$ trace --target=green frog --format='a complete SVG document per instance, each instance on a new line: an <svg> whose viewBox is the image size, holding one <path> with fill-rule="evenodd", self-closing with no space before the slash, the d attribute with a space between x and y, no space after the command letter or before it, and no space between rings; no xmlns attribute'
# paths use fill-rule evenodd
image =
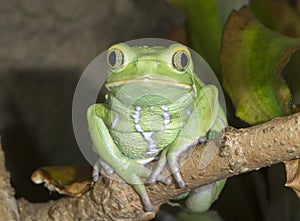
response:
<svg viewBox="0 0 300 221"><path fill-rule="evenodd" d="M153 207L144 185L145 181L150 183L163 182L168 186L172 180L162 175L162 171L167 164L175 180L181 188L185 187L185 183L181 175L178 160L181 154L185 152L200 142L213 137L214 132L219 132L228 124L223 110L219 103L218 96L218 89L213 85L205 85L194 72L193 61L189 49L181 44L173 44L168 47L156 46L151 47L145 46L132 46L122 43L111 46L107 53L107 60L109 67L108 76L105 83L107 91L104 103L96 103L88 108L87 115L90 135L96 150L100 157L99 161L95 166L94 177L96 181L101 166L107 174L117 173L123 180L132 185L140 197L146 211L151 211ZM225 179L214 183L201 187L190 193L186 203L190 211L198 213L208 210L210 206L218 197L225 183ZM156 161L153 169L147 167L148 162Z"/></svg>

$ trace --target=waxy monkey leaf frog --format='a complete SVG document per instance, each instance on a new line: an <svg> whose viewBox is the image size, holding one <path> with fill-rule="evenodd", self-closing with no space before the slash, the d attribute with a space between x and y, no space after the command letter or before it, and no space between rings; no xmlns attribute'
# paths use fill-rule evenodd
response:
<svg viewBox="0 0 300 221"><path fill-rule="evenodd" d="M211 138L213 132L219 132L227 123L225 116L218 99L218 89L213 85L205 85L194 72L193 63L189 49L181 44L173 44L168 47L156 46L152 47L144 46L132 46L122 43L111 46L107 53L107 60L109 67L109 72L105 84L107 91L104 103L98 103L89 107L87 114L90 135L100 159L96 166L94 175L96 180L99 167L103 168L107 174L117 173L122 179L132 185L140 197L146 211L152 211L152 205L144 185L145 181L152 183L159 181L168 185L172 181L168 178L164 177L161 172L167 164L175 180L180 187L184 187L185 183L181 176L178 161L180 155L195 145L200 141ZM212 203L217 198L223 187L225 180L223 180L197 189L191 193L186 203L189 209L194 212L202 212L208 209ZM153 169L149 169L146 164L152 161L157 161Z"/></svg>

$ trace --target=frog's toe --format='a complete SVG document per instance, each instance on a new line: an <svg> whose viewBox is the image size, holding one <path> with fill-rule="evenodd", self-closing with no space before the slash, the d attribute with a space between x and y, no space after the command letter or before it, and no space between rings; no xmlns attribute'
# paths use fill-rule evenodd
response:
<svg viewBox="0 0 300 221"><path fill-rule="evenodd" d="M101 166L105 171L106 174L108 175L112 175L114 172L114 170L105 162L101 160L100 162Z"/></svg>
<svg viewBox="0 0 300 221"><path fill-rule="evenodd" d="M150 203L148 202L143 201L143 205L146 212L151 212L153 210L153 206L152 205L150 201Z"/></svg>
<svg viewBox="0 0 300 221"><path fill-rule="evenodd" d="M158 173L158 174L150 180L153 182L149 182L149 176L150 178L153 174L153 171L148 168L144 166L140 167L139 168L137 171L137 175L142 178L146 178L147 181L145 182L152 184L153 184L157 181L159 181L166 184L166 185L170 185L171 181L171 179L164 176Z"/></svg>
<svg viewBox="0 0 300 221"><path fill-rule="evenodd" d="M131 178L134 184L132 184L132 185L135 190L139 195L145 210L145 211L149 212L153 210L153 207L151 201L144 185L144 184L139 183L140 179L141 178L135 175Z"/></svg>
<svg viewBox="0 0 300 221"><path fill-rule="evenodd" d="M160 175L157 179L158 181L163 183L167 185L170 185L172 183L172 179L166 177L162 175ZM150 184L152 184L151 182Z"/></svg>
<svg viewBox="0 0 300 221"><path fill-rule="evenodd" d="M174 173L173 171L173 175L175 179L178 184L178 185L180 188L184 188L186 186L184 181L179 171L175 171Z"/></svg>
<svg viewBox="0 0 300 221"><path fill-rule="evenodd" d="M148 183L152 185L154 185L156 181L160 181L167 184L167 186L169 182L170 182L168 178L167 178L162 175L161 174L161 170L159 169L157 169L153 171L150 175L147 180L147 184Z"/></svg>
<svg viewBox="0 0 300 221"><path fill-rule="evenodd" d="M94 182L97 182L99 178L99 168L94 166L93 169L92 173L92 177Z"/></svg>
<svg viewBox="0 0 300 221"><path fill-rule="evenodd" d="M162 178L165 177L161 175L162 172L166 164L166 159L164 158L160 158L160 159L155 166L154 169L150 175L147 180L148 183L153 184L158 180L164 182L162 183L166 183L168 185L167 183L172 182L166 179L168 178Z"/></svg>
<svg viewBox="0 0 300 221"><path fill-rule="evenodd" d="M95 183L99 178L99 173L102 167L107 175L112 175L114 172L114 170L105 162L101 159L99 158L95 163L94 167L93 165L93 170L92 174L93 180Z"/></svg>
<svg viewBox="0 0 300 221"><path fill-rule="evenodd" d="M168 158L168 163L169 165L174 178L178 184L180 188L184 188L185 187L185 183L181 175L180 170L178 164L178 155L176 154L172 155L171 154Z"/></svg>
<svg viewBox="0 0 300 221"><path fill-rule="evenodd" d="M160 174L156 177L155 175L155 177L151 177L152 173L147 180L147 183L151 184L149 185L154 185L156 181L158 181L167 185L170 185L172 183L172 179L165 177L165 176Z"/></svg>

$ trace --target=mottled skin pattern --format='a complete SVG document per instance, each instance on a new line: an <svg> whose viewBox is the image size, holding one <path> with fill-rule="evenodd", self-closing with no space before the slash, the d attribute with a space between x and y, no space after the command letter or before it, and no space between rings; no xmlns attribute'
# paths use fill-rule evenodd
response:
<svg viewBox="0 0 300 221"><path fill-rule="evenodd" d="M169 185L172 181L160 174L167 163L175 180L180 187L184 187L185 183L180 173L178 159L181 154L196 144L200 140L210 139L212 132L219 132L227 123L225 116L218 100L218 89L212 85L205 85L194 73L192 60L188 48L180 44L174 44L168 47L151 47L143 46L131 47L125 44L118 44L111 47L108 51L109 74L105 84L107 91L106 99L104 103L95 104L89 107L87 114L90 134L94 145L100 159L95 167L94 178L97 179L99 167L103 168L108 174L117 173L122 179L131 184L140 196L146 211L152 211L152 205L142 180L152 183L159 181ZM194 212L202 212L207 210L222 190L225 180L202 187L191 193L186 203L189 209ZM153 170L147 169L146 163L156 160L156 165Z"/></svg>

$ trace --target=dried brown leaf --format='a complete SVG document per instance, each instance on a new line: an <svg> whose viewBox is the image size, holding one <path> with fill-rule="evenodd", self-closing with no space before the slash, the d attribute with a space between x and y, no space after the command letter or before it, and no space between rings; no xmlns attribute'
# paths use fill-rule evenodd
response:
<svg viewBox="0 0 300 221"><path fill-rule="evenodd" d="M285 186L292 188L295 192L297 195L299 199L300 197L300 159L297 159L293 160L285 162L286 172L287 172L286 174L287 178Z"/></svg>
<svg viewBox="0 0 300 221"><path fill-rule="evenodd" d="M285 162L286 172L287 179L286 182L285 186L292 188L295 192L297 195L299 199L300 197L300 159L296 159L294 160L293 160ZM300 112L300 104L297 104L293 106L292 114L293 113L295 113Z"/></svg>

